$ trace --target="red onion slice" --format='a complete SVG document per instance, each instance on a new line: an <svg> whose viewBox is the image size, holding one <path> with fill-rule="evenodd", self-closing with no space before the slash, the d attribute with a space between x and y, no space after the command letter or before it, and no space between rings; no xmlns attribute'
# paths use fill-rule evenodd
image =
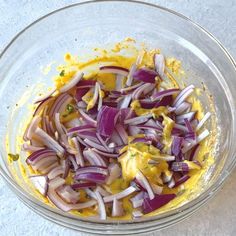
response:
<svg viewBox="0 0 236 236"><path fill-rule="evenodd" d="M67 203L62 199L59 196L55 191L54 189L49 188L48 195L47 195L50 201L57 207L63 211L67 212L71 210L78 210L91 207L95 205L96 205L97 201L95 200L91 200L84 203L73 204L69 204Z"/></svg>
<svg viewBox="0 0 236 236"><path fill-rule="evenodd" d="M132 186L129 187L124 190L120 192L119 193L104 197L103 199L105 203L110 202L111 202L115 199L117 199L118 200L123 198L127 196L136 191L136 188Z"/></svg>
<svg viewBox="0 0 236 236"><path fill-rule="evenodd" d="M174 110L176 111L174 111L176 115L180 115L187 111L188 112L191 108L191 104L187 102L183 102Z"/></svg>
<svg viewBox="0 0 236 236"><path fill-rule="evenodd" d="M106 210L105 205L103 199L98 191L95 191L95 194L96 196L99 209L100 219L102 220L106 220Z"/></svg>
<svg viewBox="0 0 236 236"><path fill-rule="evenodd" d="M50 98L56 90L54 90L56 89L52 90L44 94L44 95L37 98L36 99L34 102L35 104L38 103L42 102Z"/></svg>
<svg viewBox="0 0 236 236"><path fill-rule="evenodd" d="M89 166L85 167L82 167L78 169L77 168L76 175L87 173L97 173L105 175L108 175L108 171L107 168L102 167L98 166Z"/></svg>
<svg viewBox="0 0 236 236"><path fill-rule="evenodd" d="M52 149L57 152L59 156L63 156L64 152L64 148L50 136L44 131L40 128L38 128L40 127L36 128L35 133L39 138L40 136L41 141L48 147Z"/></svg>
<svg viewBox="0 0 236 236"><path fill-rule="evenodd" d="M63 186L57 190L58 195L67 202L69 203L76 204L79 200L80 193L75 191L70 187L72 186L65 185L67 186Z"/></svg>
<svg viewBox="0 0 236 236"><path fill-rule="evenodd" d="M132 204L133 208L137 208L142 206L145 194L145 192L141 191L132 198L130 200Z"/></svg>
<svg viewBox="0 0 236 236"><path fill-rule="evenodd" d="M137 70L133 73L133 77L134 79L142 81L146 83L155 83L155 79L157 75L157 73L153 70L145 68L142 68Z"/></svg>
<svg viewBox="0 0 236 236"><path fill-rule="evenodd" d="M46 196L48 189L48 180L47 176L43 175L38 175L36 176L31 176L29 177L31 181L35 187L42 195Z"/></svg>
<svg viewBox="0 0 236 236"><path fill-rule="evenodd" d="M80 72L77 72L69 82L59 89L60 92L63 93L69 90L78 84L81 79L82 79L84 74L83 73L79 71Z"/></svg>
<svg viewBox="0 0 236 236"><path fill-rule="evenodd" d="M148 118L149 120L152 116L152 114L146 114L148 115L144 115L137 117L135 117L130 119L126 119L124 122L124 124L135 125L141 124L148 121Z"/></svg>
<svg viewBox="0 0 236 236"><path fill-rule="evenodd" d="M124 211L122 202L118 201L116 198L113 200L112 213L112 217L120 217L124 215Z"/></svg>
<svg viewBox="0 0 236 236"><path fill-rule="evenodd" d="M155 197L153 199L145 198L143 204L143 212L146 214L151 212L165 205L176 197L176 195L174 194L164 194L162 195L155 195Z"/></svg>
<svg viewBox="0 0 236 236"><path fill-rule="evenodd" d="M152 200L155 196L151 186L149 182L146 178L142 173L143 172L139 171L136 176L136 178L143 188L146 189L146 190L148 194L150 199Z"/></svg>
<svg viewBox="0 0 236 236"><path fill-rule="evenodd" d="M154 59L155 69L158 74L159 74L162 79L163 79L164 75L165 65L165 60L163 55L161 54L156 54L154 55Z"/></svg>
<svg viewBox="0 0 236 236"><path fill-rule="evenodd" d="M193 92L195 87L193 85L189 85L189 86L183 89L178 95L175 99L173 103L173 107L174 106L178 108L178 107L181 103L185 101L185 99L189 97L192 93Z"/></svg>
<svg viewBox="0 0 236 236"><path fill-rule="evenodd" d="M153 96L152 94L151 100L153 101L156 101L162 99L164 97L172 95L179 93L180 90L178 89L167 89L169 90L160 91L156 92Z"/></svg>
<svg viewBox="0 0 236 236"><path fill-rule="evenodd" d="M115 163L111 163L108 167L109 173L109 175L106 180L106 184L110 185L112 182L121 176L121 169L119 165Z"/></svg>
<svg viewBox="0 0 236 236"><path fill-rule="evenodd" d="M49 180L53 179L61 175L63 175L65 170L64 170L62 166L59 166L51 170L48 174L48 176Z"/></svg>
<svg viewBox="0 0 236 236"><path fill-rule="evenodd" d="M143 213L142 212L138 210L134 210L132 213L132 215L134 219L139 218L143 216Z"/></svg>
<svg viewBox="0 0 236 236"><path fill-rule="evenodd" d="M57 177L49 181L49 188L52 189L56 189L64 184L65 184L65 179L64 179L60 177Z"/></svg>
<svg viewBox="0 0 236 236"><path fill-rule="evenodd" d="M87 149L89 150L84 150L83 153L84 157L91 163L89 164L93 165L107 167L107 165L103 159L99 154L95 152L91 149Z"/></svg>
<svg viewBox="0 0 236 236"><path fill-rule="evenodd" d="M82 167L86 164L84 164L84 159L82 153L79 142L78 141L74 136L72 139L71 139L74 145L77 152L75 153L76 163Z"/></svg>
<svg viewBox="0 0 236 236"><path fill-rule="evenodd" d="M118 66L103 66L99 68L100 70L101 71L105 73L109 73L118 74L123 76L127 76L129 72L129 70L125 68Z"/></svg>
<svg viewBox="0 0 236 236"><path fill-rule="evenodd" d="M36 129L39 125L40 121L41 123L42 118L39 116L34 116L32 120L31 121L31 122L28 127L25 134L24 135L24 139L25 141L30 140L31 140L34 134Z"/></svg>
<svg viewBox="0 0 236 236"><path fill-rule="evenodd" d="M202 119L198 124L196 127L196 131L197 131L204 125L206 121L210 118L211 114L210 112L207 112Z"/></svg>
<svg viewBox="0 0 236 236"><path fill-rule="evenodd" d="M83 119L86 123L92 125L90 126L96 127L97 126L97 122L88 115L81 109L79 109L79 112Z"/></svg>
<svg viewBox="0 0 236 236"><path fill-rule="evenodd" d="M106 175L105 175L98 173L85 173L76 175L75 176L74 178L77 180L83 180L85 181L92 182L100 184L104 184L106 179Z"/></svg>
<svg viewBox="0 0 236 236"><path fill-rule="evenodd" d="M76 183L72 185L71 184L72 189L76 190L80 189L84 189L94 187L96 187L96 183L92 183L88 182L89 183Z"/></svg>

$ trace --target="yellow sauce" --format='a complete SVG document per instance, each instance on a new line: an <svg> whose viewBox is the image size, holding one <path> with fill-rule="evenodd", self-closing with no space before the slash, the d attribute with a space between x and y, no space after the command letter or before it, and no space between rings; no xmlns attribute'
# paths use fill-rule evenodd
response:
<svg viewBox="0 0 236 236"><path fill-rule="evenodd" d="M116 80L115 75L101 73L97 70L98 66L105 65L109 65L120 66L128 68L134 63L140 50L134 46L135 41L128 39L123 42L119 43L109 51L102 51L101 56L97 56L87 61L80 62L68 53L65 56L65 65L58 66L58 72L64 71L64 76L58 76L54 78L57 90L66 83L73 77L77 70L85 70L88 68L89 73L85 74L85 79L93 79L101 81L107 91L114 89ZM161 154L159 150L151 146L141 143L135 143L125 147L127 151L119 160L122 167L123 178L117 179L111 184L105 188L114 194L117 193L129 186L129 182L134 178L140 169L146 177L154 183L158 183L158 178L163 172L168 176L168 165L166 161L159 161L159 165L151 165L147 163L155 156L159 156L161 159ZM149 216L164 212L182 205L190 200L190 195L192 192L199 193L200 183L205 173L214 162L214 158L209 143L213 144L214 138L211 136L200 144L200 150L197 158L201 163L203 168L199 170L190 170L191 179L184 183L184 192L178 187L171 190L164 188L164 193L173 192L180 195L169 203L161 208L147 215ZM152 114L154 117L163 116L163 123L164 127L163 136L163 141L166 151L170 149L171 141L171 132L174 122L166 115L168 113L165 107L161 107L152 109L141 109L138 101L133 101L131 106L137 115ZM193 96L188 99L192 102L192 110L197 112L197 118L200 119L203 117L204 113L201 103L196 97ZM167 66L171 72L177 74L181 73L181 63L174 58L166 59ZM161 50L156 50L148 51L144 49L144 56L142 61L142 65L153 67L153 55ZM129 199L132 195L123 199L123 203L126 210L125 216L118 219L129 219L132 211L132 206ZM71 213L81 216L91 216L97 214L96 208L89 208L79 211L71 211ZM28 176L23 165L19 164L22 176L27 185L32 186L28 178ZM82 98L86 103L91 105L93 94L90 92ZM169 75L170 83L171 87L178 87L178 85L171 75ZM65 118L62 118L64 122L74 119L77 114L73 113ZM35 191L36 196L46 203L50 204L48 200ZM80 196L82 201L86 201L86 197L85 193L82 189ZM131 54L128 56L118 54L126 49ZM65 180L68 184L72 182L71 175ZM22 139L16 143L20 147ZM11 168L13 175L17 176L14 172L14 168Z"/></svg>

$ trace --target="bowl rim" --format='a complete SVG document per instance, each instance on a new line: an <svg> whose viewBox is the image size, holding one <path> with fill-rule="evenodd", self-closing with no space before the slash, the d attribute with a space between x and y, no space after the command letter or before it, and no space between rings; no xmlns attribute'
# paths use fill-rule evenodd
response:
<svg viewBox="0 0 236 236"><path fill-rule="evenodd" d="M12 179L0 165L0 174L7 183L10 184L10 188L17 191L18 193L16 196L19 198L29 207L28 203L27 204L23 198L25 198L35 206L41 208L50 214L60 215L62 218L61 219L66 218L86 223L94 223L98 225L114 225L114 223L118 223L124 225L139 224L143 224L147 222L155 222L159 219L169 218L180 213L185 213L185 216L188 216L192 214L201 206L207 202L211 198L212 198L228 177L236 165L236 158L229 167L225 171L225 176L204 191L205 196L199 195L194 199L180 207L171 210L165 213L161 213L155 216L147 217L142 217L141 219L133 220L108 220L104 221L99 219L94 220L72 215L51 207L44 203L43 203L33 196L29 194L20 186ZM7 51L22 34L29 29L41 21L59 12L72 8L84 5L94 4L101 3L108 3L117 2L137 4L143 5L163 11L169 14L172 14L185 20L198 30L205 34L219 47L228 59L229 61L236 71L236 62L228 51L219 40L203 27L182 14L168 8L152 3L144 2L137 0L91 0L78 3L70 4L50 12L37 19L16 34L12 39L5 47L0 54L0 62L3 57ZM31 208L37 212L36 207ZM42 211L38 214L43 215ZM180 221L182 219L178 219L176 222ZM45 216L48 220L50 218Z"/></svg>

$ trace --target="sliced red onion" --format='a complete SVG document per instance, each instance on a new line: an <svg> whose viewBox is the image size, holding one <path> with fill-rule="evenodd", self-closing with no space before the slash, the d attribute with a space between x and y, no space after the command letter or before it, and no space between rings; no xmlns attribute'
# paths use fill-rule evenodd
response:
<svg viewBox="0 0 236 236"><path fill-rule="evenodd" d="M189 167L187 163L181 162L173 162L171 166L171 170L175 172L181 171L182 173L182 171L187 172L189 171Z"/></svg>
<svg viewBox="0 0 236 236"><path fill-rule="evenodd" d="M73 204L69 204L67 203L62 199L59 196L55 191L54 189L49 188L48 195L47 195L50 201L57 207L63 211L67 212L71 210L78 210L90 207L96 205L97 201L95 200L91 200L84 203Z"/></svg>
<svg viewBox="0 0 236 236"><path fill-rule="evenodd" d="M83 79L84 80L80 80L77 84L76 87L79 88L90 88L94 86L95 86L96 82L97 81L93 80Z"/></svg>
<svg viewBox="0 0 236 236"><path fill-rule="evenodd" d="M133 76L137 68L137 65L135 64L133 64L130 69L128 76L127 74L127 79L126 84L127 86L131 86L133 81Z"/></svg>
<svg viewBox="0 0 236 236"><path fill-rule="evenodd" d="M130 93L136 89L144 84L144 82L139 82L131 86L124 88L120 90L122 94L125 94Z"/></svg>
<svg viewBox="0 0 236 236"><path fill-rule="evenodd" d="M48 189L48 180L47 176L43 175L37 175L35 176L31 176L29 177L31 181L35 187L42 195L46 196Z"/></svg>
<svg viewBox="0 0 236 236"><path fill-rule="evenodd" d="M116 91L121 91L121 90L123 87L123 83L125 76L118 74L116 76Z"/></svg>
<svg viewBox="0 0 236 236"><path fill-rule="evenodd" d="M129 187L124 190L120 192L119 193L104 197L103 199L105 203L110 202L111 202L115 199L117 199L118 200L123 198L131 194L136 191L136 188L132 186Z"/></svg>
<svg viewBox="0 0 236 236"><path fill-rule="evenodd" d="M68 158L72 164L74 172L75 171L79 168L79 167L75 159L72 155L69 155Z"/></svg>
<svg viewBox="0 0 236 236"><path fill-rule="evenodd" d="M59 156L63 156L64 152L64 148L50 136L40 128L38 126L35 131L35 133L47 147L52 149L57 152Z"/></svg>
<svg viewBox="0 0 236 236"><path fill-rule="evenodd" d="M65 185L67 186L63 186L57 190L57 192L61 198L65 200L66 202L70 203L75 204L77 203L79 199L80 193L75 191L70 187L72 186Z"/></svg>
<svg viewBox="0 0 236 236"><path fill-rule="evenodd" d="M59 166L51 170L48 174L48 176L49 180L54 179L54 178L64 174L65 171L62 166Z"/></svg>
<svg viewBox="0 0 236 236"><path fill-rule="evenodd" d="M46 109L47 109L47 105L55 98L53 97L48 97L48 98L40 102L39 104L35 110L33 114L33 117L37 115L41 115L39 114Z"/></svg>
<svg viewBox="0 0 236 236"><path fill-rule="evenodd" d="M121 176L121 169L119 165L115 163L111 163L108 167L109 173L109 175L106 180L106 184L110 185L112 182Z"/></svg>
<svg viewBox="0 0 236 236"><path fill-rule="evenodd" d="M129 70L125 68L118 66L103 66L99 68L100 70L101 71L105 73L109 73L118 74L123 76L127 76L129 74Z"/></svg>
<svg viewBox="0 0 236 236"><path fill-rule="evenodd" d="M193 161L197 159L196 158L200 150L200 145L199 144L197 145L192 149L190 154L189 157L189 161Z"/></svg>
<svg viewBox="0 0 236 236"><path fill-rule="evenodd" d="M174 110L176 111L174 111L176 115L180 115L187 111L188 112L191 108L191 104L187 102L183 102Z"/></svg>
<svg viewBox="0 0 236 236"><path fill-rule="evenodd" d="M106 167L107 165L103 159L99 154L95 152L91 149L87 149L89 150L84 150L83 153L84 157L89 161L91 165L101 166Z"/></svg>
<svg viewBox="0 0 236 236"><path fill-rule="evenodd" d="M74 145L77 152L75 154L76 163L82 167L84 166L84 160L80 146L79 142L78 141L74 136L72 139L71 139Z"/></svg>
<svg viewBox="0 0 236 236"><path fill-rule="evenodd" d="M46 167L44 167L39 171L43 174L47 174L53 169L59 166L58 162L54 162L54 163Z"/></svg>
<svg viewBox="0 0 236 236"><path fill-rule="evenodd" d="M150 83L146 83L142 85L135 90L132 94L132 99L135 100L139 99L142 96L140 95L145 95L149 92L154 89L154 85Z"/></svg>
<svg viewBox="0 0 236 236"><path fill-rule="evenodd" d="M151 143L152 145L152 139L149 137L139 137L141 138L137 138L133 139L131 143L135 143L140 142L145 143L150 145Z"/></svg>
<svg viewBox="0 0 236 236"><path fill-rule="evenodd" d="M97 128L97 132L101 135L105 137L110 137L112 134L115 127L116 121L115 117L116 118L119 111L118 109L106 106L103 106L99 111L97 117L98 126Z"/></svg>
<svg viewBox="0 0 236 236"><path fill-rule="evenodd" d="M117 132L125 145L126 144L128 143L128 136L124 128L121 124L116 124L116 126L115 127Z"/></svg>
<svg viewBox="0 0 236 236"><path fill-rule="evenodd" d="M96 183L89 182L87 183L76 183L72 185L71 184L72 189L76 190L80 189L84 189L94 187L96 187Z"/></svg>
<svg viewBox="0 0 236 236"><path fill-rule="evenodd" d="M164 76L165 64L165 60L163 55L161 54L155 54L154 57L154 63L156 72L160 75L161 78L165 77Z"/></svg>
<svg viewBox="0 0 236 236"><path fill-rule="evenodd" d="M128 108L132 98L132 94L127 94L129 95L124 96L123 100L121 102L118 107L120 108L118 109L121 109Z"/></svg>
<svg viewBox="0 0 236 236"><path fill-rule="evenodd" d="M87 173L100 173L98 174L108 175L108 171L107 168L98 166L89 166L85 167L82 167L78 169L77 168L76 175Z"/></svg>
<svg viewBox="0 0 236 236"><path fill-rule="evenodd" d="M105 157L113 158L117 158L118 156L118 154L114 154L106 152L101 151L95 148L90 149L97 153Z"/></svg>
<svg viewBox="0 0 236 236"><path fill-rule="evenodd" d="M97 125L97 121L94 120L87 114L81 109L79 109L79 112L82 117L86 123L92 125L90 126L96 127Z"/></svg>
<svg viewBox="0 0 236 236"><path fill-rule="evenodd" d="M157 73L153 70L151 70L146 68L142 68L137 70L133 73L133 78L137 80L138 80L148 83L155 83L155 78L157 75Z"/></svg>
<svg viewBox="0 0 236 236"><path fill-rule="evenodd" d="M83 88L79 87L78 86L76 90L75 97L76 101L78 102L82 101L82 97L87 93L88 93L88 92L90 88L88 87ZM86 105L85 106L86 108Z"/></svg>
<svg viewBox="0 0 236 236"><path fill-rule="evenodd" d="M38 151L44 149L44 147L40 147L31 145L27 143L24 143L22 146L22 150L29 152L33 152Z"/></svg>
<svg viewBox="0 0 236 236"><path fill-rule="evenodd" d="M171 147L171 151L172 155L177 156L178 156L181 151L182 141L183 143L183 138L181 137L174 136L173 139Z"/></svg>
<svg viewBox="0 0 236 236"><path fill-rule="evenodd" d="M86 138L85 137L84 142L86 145L87 146L92 148L96 148L96 149L101 151L104 152L108 152L108 150L102 145L98 144L98 143L93 141Z"/></svg>
<svg viewBox="0 0 236 236"><path fill-rule="evenodd" d="M78 84L81 79L82 79L84 74L83 73L79 71L79 72L76 73L69 82L59 89L60 92L63 93L69 90Z"/></svg>
<svg viewBox="0 0 236 236"><path fill-rule="evenodd" d="M143 213L142 212L138 210L134 210L132 213L132 215L134 219L139 218L143 216Z"/></svg>
<svg viewBox="0 0 236 236"><path fill-rule="evenodd" d="M76 133L78 133L84 131L95 131L95 127L89 124L84 124L86 125L82 125L78 126L68 129L67 134L70 135Z"/></svg>
<svg viewBox="0 0 236 236"><path fill-rule="evenodd" d="M97 186L95 191L98 191L101 195L103 197L111 195L111 194L100 186Z"/></svg>
<svg viewBox="0 0 236 236"><path fill-rule="evenodd" d="M184 175L176 181L174 187L177 187L187 181L190 177L191 176L185 175Z"/></svg>
<svg viewBox="0 0 236 236"><path fill-rule="evenodd" d="M50 98L56 90L54 90L56 89L52 90L46 93L42 96L38 97L34 102L35 104L38 103L42 102Z"/></svg>
<svg viewBox="0 0 236 236"><path fill-rule="evenodd" d="M136 126L140 129L144 129L151 130L152 129L154 131L161 132L164 130L160 128L155 125L155 126L148 125L144 124L146 125L138 125Z"/></svg>
<svg viewBox="0 0 236 236"><path fill-rule="evenodd" d="M82 180L86 181L91 182L102 184L104 184L106 179L106 175L105 175L98 173L82 173L84 174L79 174L74 177L77 180Z"/></svg>
<svg viewBox="0 0 236 236"><path fill-rule="evenodd" d="M65 179L64 179L60 177L57 177L49 181L49 188L52 189L56 189L64 184L65 184Z"/></svg>
<svg viewBox="0 0 236 236"><path fill-rule="evenodd" d="M61 160L61 167L63 168L64 172L62 177L65 179L66 179L69 174L70 166L69 160L67 159L63 160Z"/></svg>
<svg viewBox="0 0 236 236"><path fill-rule="evenodd" d="M156 101L163 98L164 97L172 95L179 93L180 90L178 89L169 89L165 90L156 92L154 95L152 95L151 99L152 101Z"/></svg>
<svg viewBox="0 0 236 236"><path fill-rule="evenodd" d="M104 147L105 148L106 148L108 152L112 152L113 150L110 148L108 146L102 137L97 133L96 135L99 141Z"/></svg>
<svg viewBox="0 0 236 236"><path fill-rule="evenodd" d="M174 194L164 194L162 195L155 195L155 197L153 199L145 198L142 206L143 210L144 213L147 214L155 210L156 210L165 205L176 197L176 195Z"/></svg>
<svg viewBox="0 0 236 236"><path fill-rule="evenodd" d="M65 93L64 94L60 94L56 99L50 109L49 113L49 117L54 117L56 113L60 113L64 111L67 105L72 101L72 97L69 94Z"/></svg>
<svg viewBox="0 0 236 236"><path fill-rule="evenodd" d="M28 127L25 134L24 135L24 139L25 141L30 140L31 140L34 134L36 129L39 125L40 121L41 123L42 118L39 116L34 116L32 120L31 121L31 122Z"/></svg>
<svg viewBox="0 0 236 236"><path fill-rule="evenodd" d="M102 220L106 220L106 210L105 205L103 199L98 191L95 191L95 193L97 200L99 211L100 219Z"/></svg>
<svg viewBox="0 0 236 236"><path fill-rule="evenodd" d="M55 125L57 130L59 134L65 134L65 130L66 130L64 126L61 124L60 119L60 115L61 114L57 113L55 115Z"/></svg>
<svg viewBox="0 0 236 236"><path fill-rule="evenodd" d="M130 200L132 204L133 208L137 208L142 206L145 194L145 192L141 191L132 198Z"/></svg>
<svg viewBox="0 0 236 236"><path fill-rule="evenodd" d="M202 119L198 124L196 127L196 131L198 131L210 117L211 115L211 113L209 112L207 112Z"/></svg>
<svg viewBox="0 0 236 236"><path fill-rule="evenodd" d="M187 119L189 121L193 120L196 113L194 110L193 112L189 112L182 115L176 116L176 123L181 124L185 124L185 121L183 120Z"/></svg>
<svg viewBox="0 0 236 236"><path fill-rule="evenodd" d="M174 126L174 128L178 129L184 132L188 132L188 130L186 126L178 124L175 123Z"/></svg>
<svg viewBox="0 0 236 236"><path fill-rule="evenodd" d="M141 124L147 122L149 118L150 119L152 116L152 114L146 114L148 115L144 115L136 117L130 119L126 119L124 122L124 124L135 125Z"/></svg>
<svg viewBox="0 0 236 236"><path fill-rule="evenodd" d="M189 86L183 89L178 95L175 99L173 103L173 107L174 106L178 108L178 107L181 103L185 101L185 99L189 97L194 90L195 86L194 88L194 85L189 85Z"/></svg>
<svg viewBox="0 0 236 236"><path fill-rule="evenodd" d="M128 128L128 132L129 136L135 136L141 133L141 129L136 126L129 126Z"/></svg>
<svg viewBox="0 0 236 236"><path fill-rule="evenodd" d="M124 215L124 211L122 202L119 201L115 198L113 201L112 213L112 217L119 217Z"/></svg>
<svg viewBox="0 0 236 236"><path fill-rule="evenodd" d="M56 152L50 149L46 149L44 148L32 153L28 158L27 156L26 163L29 164L34 164L40 160L46 157L51 156L56 156Z"/></svg>
<svg viewBox="0 0 236 236"><path fill-rule="evenodd" d="M150 199L153 199L154 197L154 193L150 184L146 177L143 175L141 171L139 171L136 176L136 178L140 184L145 190L146 188L146 190L148 194Z"/></svg>
<svg viewBox="0 0 236 236"><path fill-rule="evenodd" d="M103 102L102 92L101 87L99 83L97 83L99 95L98 103L97 110L100 110L102 106Z"/></svg>
<svg viewBox="0 0 236 236"><path fill-rule="evenodd" d="M201 134L196 137L196 140L189 145L185 145L182 149L182 152L185 153L199 143L203 140L210 134L208 130L204 130Z"/></svg>

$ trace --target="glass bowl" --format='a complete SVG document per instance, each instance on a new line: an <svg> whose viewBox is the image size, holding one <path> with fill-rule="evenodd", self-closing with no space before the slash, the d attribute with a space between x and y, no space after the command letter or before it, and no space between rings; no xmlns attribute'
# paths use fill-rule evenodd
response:
<svg viewBox="0 0 236 236"><path fill-rule="evenodd" d="M236 160L235 155L236 145L235 112L236 92L236 71L235 62L223 46L209 33L201 27L182 15L162 7L146 3L130 1L92 1L69 6L51 13L34 22L17 35L4 50L0 57L0 80L1 119L0 140L1 146L0 173L7 184L18 197L29 207L44 217L61 225L80 231L101 234L135 234L164 228L182 220L189 216L210 199L218 190L235 166ZM191 83L198 87L202 87L203 82L211 96L201 96L200 98L206 110L212 109L211 105L213 100L217 123L217 136L219 137L215 153L215 163L204 176L204 180L198 195L182 206L156 216L129 221L104 221L82 218L65 213L45 204L35 195L27 182L23 181L20 175L20 165L16 163L9 165L7 161L7 152L16 152L17 136L22 133L32 99L40 92L45 92L44 86L34 86L40 84L52 86L51 78L55 71L43 76L40 68L56 60L58 63L62 62L64 53L80 54L87 53L94 47L104 47L122 40L127 37L131 37L152 47L162 49L165 55L171 55L181 60L188 78L185 83Z"/></svg>

